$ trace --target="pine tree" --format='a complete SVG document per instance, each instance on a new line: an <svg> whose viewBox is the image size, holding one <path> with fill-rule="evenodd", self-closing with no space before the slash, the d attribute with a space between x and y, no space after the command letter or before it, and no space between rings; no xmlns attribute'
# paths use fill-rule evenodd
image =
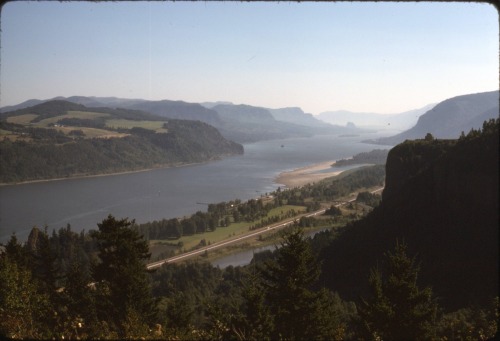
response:
<svg viewBox="0 0 500 341"><path fill-rule="evenodd" d="M269 340L271 331L273 330L273 321L270 310L265 301L265 292L262 284L262 280L258 274L254 271L247 275L248 279L243 285L242 297L244 302L241 308L242 316L241 320L237 322L236 328L243 339L250 340Z"/></svg>
<svg viewBox="0 0 500 341"><path fill-rule="evenodd" d="M372 296L370 300L362 300L358 310L365 332L374 339L381 338L385 340L395 340L412 339L416 340L429 338L436 320L438 306L433 297L431 288L420 289L417 284L419 268L415 263L416 259L408 257L406 253L407 246L403 243L396 243L394 252L389 252L385 254L387 265L387 273L384 277L379 269L372 269L369 280L372 291Z"/></svg>
<svg viewBox="0 0 500 341"><path fill-rule="evenodd" d="M30 259L29 253L23 245L19 243L16 235L12 233L11 237L5 246L5 255L9 257L10 259L18 264L18 266L23 266L27 267L29 263Z"/></svg>
<svg viewBox="0 0 500 341"><path fill-rule="evenodd" d="M95 308L96 308L94 291L91 278L84 267L79 262L74 262L69 267L66 276L65 287L61 294L63 303L66 308L64 325L62 327L65 335L69 338L95 337L99 336L101 332L98 326L99 322L97 319Z"/></svg>
<svg viewBox="0 0 500 341"><path fill-rule="evenodd" d="M156 305L151 293L145 261L151 258L147 242L138 234L137 230L130 228L134 222L127 219L117 220L110 215L98 225L99 231L91 231L91 235L97 243L98 255L101 261L93 267L93 276L97 289L97 310L99 321L107 321L111 329L117 331L119 336L131 336L133 330L143 330L144 325L152 324L156 315Z"/></svg>
<svg viewBox="0 0 500 341"><path fill-rule="evenodd" d="M281 247L277 249L277 257L275 261L267 263L266 268L263 273L264 279L264 287L267 292L267 300L274 318L275 331L272 335L272 339L316 339L335 339L336 322L334 316L328 315L327 302L328 298L323 291L316 292L312 289L320 276L320 266L315 257L308 242L304 237L302 229L298 228L284 234Z"/></svg>

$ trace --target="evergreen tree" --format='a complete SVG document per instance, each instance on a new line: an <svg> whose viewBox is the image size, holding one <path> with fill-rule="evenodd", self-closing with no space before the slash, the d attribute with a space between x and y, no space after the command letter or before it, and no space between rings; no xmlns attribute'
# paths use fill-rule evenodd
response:
<svg viewBox="0 0 500 341"><path fill-rule="evenodd" d="M394 252L389 252L385 254L387 269L387 273L384 277L379 269L372 269L369 279L373 297L369 300L363 300L358 308L364 331L373 339L381 338L385 340L395 340L412 339L416 340L429 338L436 321L438 306L433 297L431 288L420 289L417 285L419 268L415 263L415 258L409 258L406 253L407 246L403 243L396 243Z"/></svg>
<svg viewBox="0 0 500 341"><path fill-rule="evenodd" d="M56 263L58 255L53 248L47 231L47 227L42 231L35 227L31 231L28 241L28 246L30 253L30 259L29 266L31 270L31 274L36 285L39 295L45 295L48 299L50 305L45 313L39 317L40 326L43 327L43 334L48 335L57 334L60 330L58 327L61 317L64 313L65 308L60 296L61 283L62 275L60 270Z"/></svg>
<svg viewBox="0 0 500 341"><path fill-rule="evenodd" d="M24 248L22 244L19 243L16 235L12 233L11 237L5 246L5 255L9 257L12 261L16 262L19 266L23 266L27 267L30 259L28 251Z"/></svg>
<svg viewBox="0 0 500 341"><path fill-rule="evenodd" d="M70 265L66 275L65 287L61 294L63 303L66 308L64 326L60 326L69 338L98 337L102 332L99 328L99 321L97 320L94 290L94 286L89 273L81 264L75 262Z"/></svg>
<svg viewBox="0 0 500 341"><path fill-rule="evenodd" d="M153 299L150 288L148 275L145 262L150 256L147 242L131 227L134 222L127 219L117 220L110 215L98 225L99 231L91 231L91 235L97 243L98 255L101 261L93 267L93 275L97 289L97 313L100 321L108 321L111 329L117 331L119 336L142 336L133 334L137 332L141 333L146 325L153 323L156 313L156 303Z"/></svg>
<svg viewBox="0 0 500 341"><path fill-rule="evenodd" d="M269 308L266 304L265 300L266 298L261 276L253 271L247 275L247 279L243 284L243 288L242 293L243 303L240 309L241 311L241 317L235 324L236 333L241 336L242 339L251 340L269 340L271 332L273 329L273 319ZM255 263L251 266L255 267Z"/></svg>
<svg viewBox="0 0 500 341"><path fill-rule="evenodd" d="M304 237L302 229L298 228L285 233L280 247L277 251L276 261L266 263L266 268L263 273L264 279L264 287L267 292L267 300L274 318L274 331L271 335L273 339L331 339L335 338L336 321L334 316L330 315L326 303L328 298L323 291L315 292L313 288L320 274L320 265L316 260L308 242Z"/></svg>

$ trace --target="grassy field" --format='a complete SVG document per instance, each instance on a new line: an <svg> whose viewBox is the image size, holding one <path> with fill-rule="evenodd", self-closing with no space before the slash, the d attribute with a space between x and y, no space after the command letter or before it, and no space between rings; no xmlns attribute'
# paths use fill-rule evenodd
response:
<svg viewBox="0 0 500 341"><path fill-rule="evenodd" d="M235 236L241 235L249 232L249 228L253 225L260 222L260 219L252 222L246 222L232 223L227 227L219 227L214 231L188 236L184 236L174 242L182 242L184 250L190 250L198 245L204 238L206 242L212 244L229 238ZM266 217L267 218L278 216L291 210L295 210L298 213L302 213L305 211L305 207L301 206L287 205L282 207L276 208L271 210ZM155 240L150 242L153 244L163 242L161 241Z"/></svg>
<svg viewBox="0 0 500 341"><path fill-rule="evenodd" d="M145 129L154 130L157 132L167 132L167 129L163 128L164 121L136 121L121 119L111 119L106 121L106 126L112 128L119 128L130 129L136 127L144 128Z"/></svg>
<svg viewBox="0 0 500 341"><path fill-rule="evenodd" d="M109 115L105 113L91 112L71 111L67 111L69 112L67 114L49 118L41 120L41 121L35 124L38 126L43 127L47 127L51 124L56 124L59 120L67 118L88 119L94 119L100 117L104 117L109 116Z"/></svg>
<svg viewBox="0 0 500 341"><path fill-rule="evenodd" d="M35 114L24 114L26 115L22 115L9 117L6 119L7 122L16 124L29 125L31 121L37 117L39 116Z"/></svg>
<svg viewBox="0 0 500 341"><path fill-rule="evenodd" d="M106 113L78 111L68 111L66 114L44 119L38 122L32 123L30 122L39 116L35 114L27 114L18 116L8 117L6 122L42 128L50 128L60 120L66 118L87 119L91 120L99 118L105 118L111 115ZM163 124L167 121L146 121L148 120L137 121L122 119L106 119L106 127L113 128L119 128L130 129L136 127L153 130L157 132L167 132L167 129L163 128ZM123 137L129 134L121 133L104 129L85 127L63 126L52 128L67 134L73 130L81 130L85 134L85 138L102 138ZM0 136L5 136L11 140L15 140L22 137L7 132L3 132Z"/></svg>
<svg viewBox="0 0 500 341"><path fill-rule="evenodd" d="M85 138L112 138L114 137L119 138L124 137L130 135L125 133L120 133L113 131L102 129L86 127L79 127L63 126L65 127L61 127L53 128L66 134L67 134L71 131L76 130L81 130L85 134Z"/></svg>
<svg viewBox="0 0 500 341"><path fill-rule="evenodd" d="M212 250L202 254L195 259L211 262L217 259L222 258L231 254L244 251L271 245L278 245L281 240L281 234L282 230L272 230L274 231L267 232L254 238L246 239L238 243L233 244L223 248ZM363 205L354 203L352 206L348 205L341 208L342 213L342 217L336 217L333 221L331 216L317 216L316 218L319 223L316 227L305 227L304 232L306 236L310 235L312 233L328 229L336 230L345 226L350 222L355 221L366 215L366 213L372 209Z"/></svg>

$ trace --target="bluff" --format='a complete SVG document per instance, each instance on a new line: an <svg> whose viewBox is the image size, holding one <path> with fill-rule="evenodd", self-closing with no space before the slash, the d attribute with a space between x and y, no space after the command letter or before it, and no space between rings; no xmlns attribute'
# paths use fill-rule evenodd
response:
<svg viewBox="0 0 500 341"><path fill-rule="evenodd" d="M397 240L407 242L410 255L417 255L421 268L419 285L431 286L445 309L453 310L471 305L486 306L498 293L498 255L498 230L499 206L498 183L499 119L484 124L483 132L473 131L458 140L426 140L406 141L390 150L386 165L386 183L381 204L364 219L346 227L345 231L324 250L321 257L323 261L323 283L347 299L356 300L368 294L368 278L371 268L376 267L386 251L393 249Z"/></svg>

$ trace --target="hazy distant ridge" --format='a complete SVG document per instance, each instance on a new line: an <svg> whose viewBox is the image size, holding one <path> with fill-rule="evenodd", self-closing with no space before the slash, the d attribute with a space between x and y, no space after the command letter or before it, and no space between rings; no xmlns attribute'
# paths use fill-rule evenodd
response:
<svg viewBox="0 0 500 341"><path fill-rule="evenodd" d="M468 133L472 128L477 129L481 128L484 121L493 118L499 118L499 91L481 93L464 95L451 98L439 103L432 109L420 117L416 125L412 128L397 135L385 138L381 138L371 142L382 144L394 145L402 142L408 139L419 139L424 138L427 133L431 133L435 138L454 139L459 137L461 132Z"/></svg>
<svg viewBox="0 0 500 341"><path fill-rule="evenodd" d="M104 107L143 111L166 118L199 121L209 124L218 129L225 138L241 143L293 137L305 137L317 134L335 134L358 133L362 131L354 127L348 127L328 124L318 120L310 114L306 114L299 108L270 109L243 104L235 105L229 102L205 102L201 104L179 101L163 100L153 101L141 99L128 99L112 97L96 97L72 96L67 98L61 97L56 97L57 100L64 100L74 103L84 105L89 108L100 108ZM48 101L50 100L30 100L17 105L1 108L0 112L8 112L25 108Z"/></svg>
<svg viewBox="0 0 500 341"><path fill-rule="evenodd" d="M268 109L269 111L276 120L298 124L303 124L301 125L319 128L331 127L331 124L322 121L318 119L311 114L307 113L304 113L302 109L298 107L289 107L285 108L273 109Z"/></svg>
<svg viewBox="0 0 500 341"><path fill-rule="evenodd" d="M421 108L407 111L402 113L394 114L386 114L362 112L353 112L344 110L330 111L320 113L317 117L321 120L333 124L346 125L349 121L360 127L380 128L403 129L407 129L415 125L421 115L433 108L436 104L429 104Z"/></svg>

